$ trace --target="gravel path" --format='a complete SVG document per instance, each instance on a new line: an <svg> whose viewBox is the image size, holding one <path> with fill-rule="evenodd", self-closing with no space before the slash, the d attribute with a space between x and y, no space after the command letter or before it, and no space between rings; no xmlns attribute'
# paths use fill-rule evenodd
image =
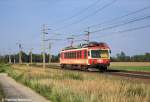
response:
<svg viewBox="0 0 150 102"><path fill-rule="evenodd" d="M18 83L13 79L5 74L1 73L3 74L0 74L0 83L2 87L2 88L4 91L4 93L6 97L4 100L7 102L51 102L47 100L43 97L38 94L29 88L19 83Z"/></svg>

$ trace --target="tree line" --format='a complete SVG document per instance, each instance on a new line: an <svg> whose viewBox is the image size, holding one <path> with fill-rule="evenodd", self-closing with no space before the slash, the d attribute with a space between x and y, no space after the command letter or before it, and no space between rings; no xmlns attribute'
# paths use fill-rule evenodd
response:
<svg viewBox="0 0 150 102"><path fill-rule="evenodd" d="M18 54L8 55L0 56L0 63L8 63L9 61L9 57L10 55L11 61L13 64L15 60L15 63L19 63L19 53L16 53ZM43 62L43 58L42 54L34 54L33 52L32 57L32 62L35 63L39 63ZM22 53L22 62L25 63L29 63L30 61L30 57L31 57L30 53L28 54L24 52L20 52ZM51 55L51 62L58 62L59 60L59 54L57 55ZM45 53L45 60L47 64L49 61L49 54Z"/></svg>
<svg viewBox="0 0 150 102"><path fill-rule="evenodd" d="M129 56L124 53L125 52L121 52L117 54L116 55L115 57L111 57L111 61L114 62L150 62L150 53L140 54L142 55L137 55ZM43 60L42 54L34 54L33 52L32 57L33 64L34 63L41 63ZM22 61L26 63L29 63L30 61L30 53L28 54L24 52L22 52ZM0 63L8 63L9 61L9 55L2 55L4 56L0 56ZM14 63L14 60L17 64L19 61L19 52L18 54L12 55L10 55L11 58L11 62ZM52 55L51 58L51 62L59 62L59 56L61 55L57 54L59 55ZM49 61L49 54L46 53L45 55L46 63L50 62Z"/></svg>
<svg viewBox="0 0 150 102"><path fill-rule="evenodd" d="M137 55L129 56L124 53L125 52L121 52L117 54L116 53L116 57L111 57L111 61L116 62L150 62L150 53L140 54L142 55Z"/></svg>

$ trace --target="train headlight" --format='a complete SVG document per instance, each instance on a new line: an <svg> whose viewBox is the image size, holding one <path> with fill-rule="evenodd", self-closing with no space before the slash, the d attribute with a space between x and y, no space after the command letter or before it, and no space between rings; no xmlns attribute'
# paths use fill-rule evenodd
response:
<svg viewBox="0 0 150 102"><path fill-rule="evenodd" d="M100 59L96 62L101 63L103 63L103 61L104 60Z"/></svg>

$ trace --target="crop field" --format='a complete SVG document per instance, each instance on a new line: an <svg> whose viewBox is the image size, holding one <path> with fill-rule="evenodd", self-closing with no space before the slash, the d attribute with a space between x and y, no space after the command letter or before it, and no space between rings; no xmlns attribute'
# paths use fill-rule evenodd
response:
<svg viewBox="0 0 150 102"><path fill-rule="evenodd" d="M65 70L53 69L48 68L44 69L36 67L31 67L23 65L14 65L10 67L6 67L6 72L17 81L27 86L44 96L48 99L53 101L54 102L149 102L150 100L150 89L149 84L142 83L139 81L135 81L131 79L121 79L120 77L108 76L103 74L97 73L87 73L80 71L81 72Z"/></svg>
<svg viewBox="0 0 150 102"><path fill-rule="evenodd" d="M123 70L136 71L150 71L150 62L111 62L110 68L113 69Z"/></svg>

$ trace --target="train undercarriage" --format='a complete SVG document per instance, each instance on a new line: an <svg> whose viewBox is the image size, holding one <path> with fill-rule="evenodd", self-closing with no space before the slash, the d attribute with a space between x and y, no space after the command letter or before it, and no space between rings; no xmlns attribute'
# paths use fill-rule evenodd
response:
<svg viewBox="0 0 150 102"><path fill-rule="evenodd" d="M101 72L103 72L107 71L107 69L109 65L110 64L101 64L87 65L83 65L69 64L61 64L61 68L64 69L74 69L79 70L88 71L88 69L97 69Z"/></svg>

